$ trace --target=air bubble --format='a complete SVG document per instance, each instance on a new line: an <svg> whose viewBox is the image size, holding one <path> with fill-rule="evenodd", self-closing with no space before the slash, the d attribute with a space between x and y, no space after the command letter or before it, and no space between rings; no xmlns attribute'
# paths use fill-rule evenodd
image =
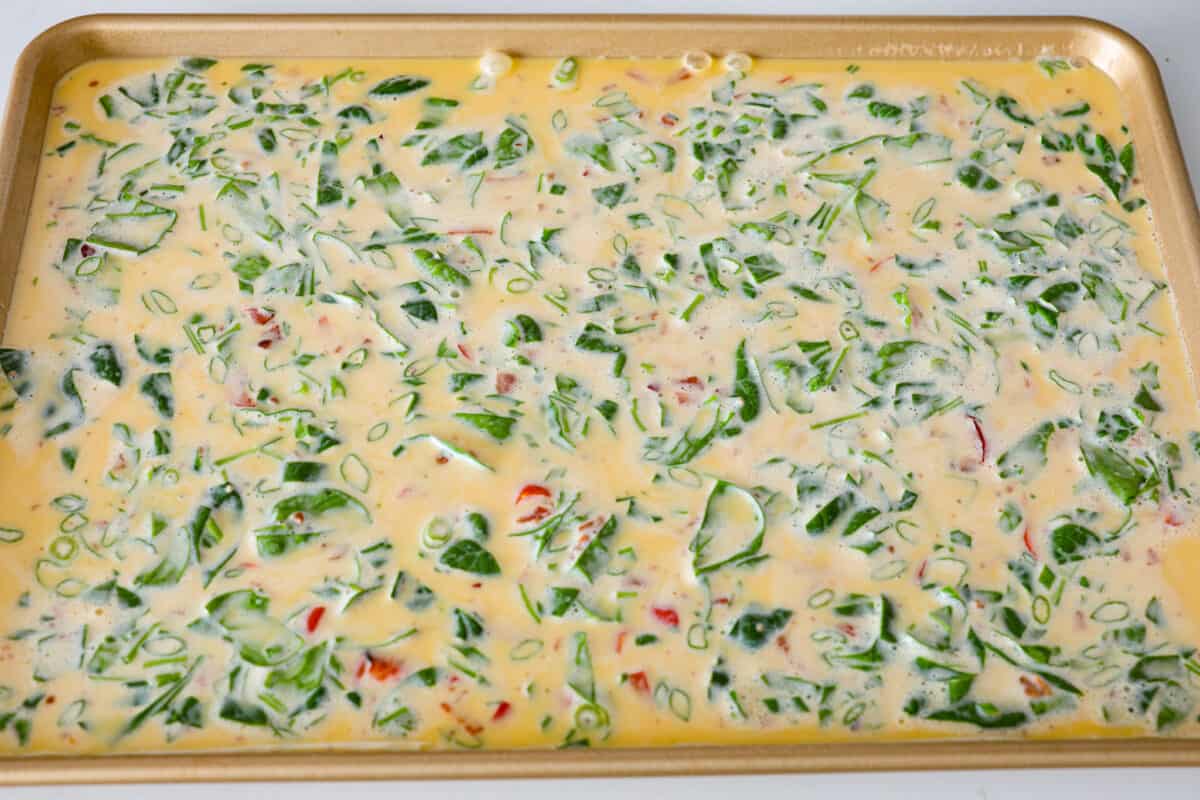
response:
<svg viewBox="0 0 1200 800"><path fill-rule="evenodd" d="M712 66L712 59L711 55L703 51L689 51L683 55L682 60L683 67L689 71L695 73L699 73L707 71Z"/></svg>
<svg viewBox="0 0 1200 800"><path fill-rule="evenodd" d="M505 53L500 51L488 51L480 59L479 66L481 74L490 78L498 78L508 73L513 68L513 61L512 57Z"/></svg>
<svg viewBox="0 0 1200 800"><path fill-rule="evenodd" d="M731 52L726 55L723 60L723 66L728 71L742 73L748 73L752 70L754 63L752 57L747 54L739 52Z"/></svg>

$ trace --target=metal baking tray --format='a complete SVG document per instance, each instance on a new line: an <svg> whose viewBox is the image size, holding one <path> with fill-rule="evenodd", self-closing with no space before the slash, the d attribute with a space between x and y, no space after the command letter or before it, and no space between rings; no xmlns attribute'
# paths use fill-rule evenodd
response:
<svg viewBox="0 0 1200 800"><path fill-rule="evenodd" d="M97 15L70 20L45 31L23 50L14 71L0 146L0 228L10 234L0 238L0 327L4 322L22 249L55 83L71 68L94 59L202 54L218 57L398 57L475 56L489 48L527 56L668 56L692 49L747 52L755 56L840 59L1029 60L1047 54L1088 59L1115 82L1125 103L1124 112L1138 147L1139 171L1154 214L1155 234L1175 296L1187 350L1193 359L1200 351L1200 220L1159 73L1150 52L1125 32L1092 19L1058 17L463 16L381 16ZM1200 738L1106 738L814 743L810 744L553 751L409 752L323 748L270 752L89 756L0 757L0 785L39 783L568 777L868 770L1200 765Z"/></svg>

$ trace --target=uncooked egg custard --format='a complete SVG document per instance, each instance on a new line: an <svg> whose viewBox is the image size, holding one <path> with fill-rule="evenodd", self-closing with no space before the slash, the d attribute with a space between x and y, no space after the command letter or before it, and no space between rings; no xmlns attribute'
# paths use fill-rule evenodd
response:
<svg viewBox="0 0 1200 800"><path fill-rule="evenodd" d="M1200 410L1115 85L1090 64L1053 59L1015 63L791 61L691 53L681 60L516 59L494 52L481 60L120 60L85 63L58 84L4 340L0 453L0 747L11 753L147 751L345 745L397 748L554 748L895 738L1139 736L1200 733L1196 493L1200 488Z"/></svg>

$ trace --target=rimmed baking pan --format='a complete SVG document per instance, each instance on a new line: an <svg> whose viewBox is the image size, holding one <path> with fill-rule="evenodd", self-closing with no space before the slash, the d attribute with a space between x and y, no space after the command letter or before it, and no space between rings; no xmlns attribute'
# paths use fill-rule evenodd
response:
<svg viewBox="0 0 1200 800"><path fill-rule="evenodd" d="M1190 354L1200 340L1200 221L1158 71L1150 54L1127 34L1096 21L1071 18L564 16L146 16L91 16L68 21L42 34L22 52L14 73L0 153L0 223L10 235L0 238L0 317L7 309L23 244L54 87L59 78L81 63L98 59L178 56L200 52L216 57L468 57L492 48L526 56L674 56L687 50L742 51L761 57L962 61L1031 60L1047 55L1085 58L1108 75L1120 90L1138 154L1144 190L1154 211L1156 234ZM0 783L531 777L656 775L811 771L1090 766L1179 766L1200 764L1200 743L1190 738L1165 739L881 741L580 751L404 752L335 749L271 752L90 756L33 756L0 758Z"/></svg>

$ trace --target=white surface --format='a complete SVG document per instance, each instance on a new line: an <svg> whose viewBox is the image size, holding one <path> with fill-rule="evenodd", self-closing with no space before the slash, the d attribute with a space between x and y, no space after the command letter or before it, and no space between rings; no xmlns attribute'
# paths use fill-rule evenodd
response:
<svg viewBox="0 0 1200 800"><path fill-rule="evenodd" d="M0 100L6 95L13 61L27 42L53 23L82 14L104 12L282 13L299 12L377 13L398 12L516 13L555 12L596 13L638 12L842 14L1064 14L1093 16L1118 25L1139 38L1155 56L1162 71L1195 187L1200 185L1200 0L877 0L690 0L686 4L667 0L525 0L450 0L443 2L296 0L107 0L0 0ZM402 796L407 800L477 797L530 800L587 800L623 796L697 800L724 799L734 792L760 800L835 797L839 800L883 800L918 796L925 800L1001 800L1052 797L1056 800L1122 800L1138 789L1162 796L1200 797L1200 770L1124 770L915 773L895 774L557 781L377 783L139 787L95 787L5 790L4 800L53 797L59 800L102 800L170 793L172 800L230 800L287 795L287 800L316 800L332 793L357 800Z"/></svg>

